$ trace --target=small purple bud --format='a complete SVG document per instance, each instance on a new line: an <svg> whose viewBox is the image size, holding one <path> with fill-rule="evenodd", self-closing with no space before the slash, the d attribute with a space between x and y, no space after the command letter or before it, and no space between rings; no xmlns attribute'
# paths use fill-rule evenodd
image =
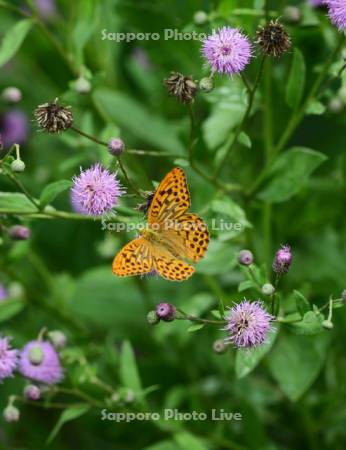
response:
<svg viewBox="0 0 346 450"><path fill-rule="evenodd" d="M156 313L159 318L166 322L173 321L175 317L176 309L174 306L168 303L164 302L162 302L156 306Z"/></svg>
<svg viewBox="0 0 346 450"><path fill-rule="evenodd" d="M20 417L20 413L19 409L12 405L8 405L4 410L3 412L3 416L6 422L16 422L18 421Z"/></svg>
<svg viewBox="0 0 346 450"><path fill-rule="evenodd" d="M19 225L15 225L11 227L10 227L8 231L8 234L12 240L26 240L30 238L31 234L31 230L28 228L24 226Z"/></svg>
<svg viewBox="0 0 346 450"><path fill-rule="evenodd" d="M23 396L28 400L39 400L41 396L41 392L39 388L37 386L33 385L29 385L24 388Z"/></svg>
<svg viewBox="0 0 346 450"><path fill-rule="evenodd" d="M254 258L252 252L248 250L241 250L238 257L238 262L243 265L251 265L253 262Z"/></svg>
<svg viewBox="0 0 346 450"><path fill-rule="evenodd" d="M111 138L109 142L108 141L108 146L109 152L113 155L118 156L122 154L125 148L125 144L124 143L120 138Z"/></svg>
<svg viewBox="0 0 346 450"><path fill-rule="evenodd" d="M278 274L284 274L288 272L290 268L292 260L292 255L290 247L287 245L283 245L276 253L273 264L273 270Z"/></svg>

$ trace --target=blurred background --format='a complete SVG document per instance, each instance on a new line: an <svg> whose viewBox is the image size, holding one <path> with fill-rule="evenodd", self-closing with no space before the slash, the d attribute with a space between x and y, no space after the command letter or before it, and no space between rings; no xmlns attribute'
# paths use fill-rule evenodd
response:
<svg viewBox="0 0 346 450"><path fill-rule="evenodd" d="M3 240L0 249L0 282L8 288L15 288L19 297L12 306L0 304L1 335L11 335L16 348L36 337L42 326L65 331L70 342L66 356L66 382L102 398L102 394L88 380L94 372L113 386L144 389L147 411L162 411L165 407L208 412L213 408L242 413L243 421L135 422L128 424L101 420L100 409L94 408L77 420L66 424L50 444L51 449L83 448L164 450L245 449L345 449L345 340L346 318L343 308L334 312L334 330L309 337L283 326L274 345L254 371L247 375L236 370L236 352L232 349L222 356L212 351L213 342L225 336L218 326L209 326L195 332L187 332L190 324L181 320L149 327L145 315L161 301L168 301L189 313L202 316L217 307L219 298L228 306L244 298L257 299L258 293L251 289L241 293L237 287L247 278L237 264L238 250L249 247L255 254L257 264L269 275L273 254L281 244L291 244L294 256L292 269L282 282L282 291L287 311L293 308L292 291L297 289L319 307L346 288L345 171L346 77L334 77L344 63L341 56L334 61L309 114L292 135L287 147L304 146L322 153L328 158L297 190L279 201L243 195L265 163L264 136L265 105L270 106L274 143L281 137L292 112L284 97L294 50L267 65L244 136L220 174L221 181L239 183L244 190L225 196L191 169L187 157L189 118L186 107L168 95L163 80L174 70L198 80L209 74L197 40L163 40L164 29L205 33L226 24L241 28L254 42L257 26L264 23L263 0L180 1L80 0L73 1L31 0L37 15L19 50L0 69L0 92L12 85L21 90L21 99L2 94L0 106L0 131L6 148L18 142L27 168L20 178L35 197L51 182L72 177L98 160L108 166L113 160L104 148L70 131L54 136L39 132L32 116L37 105L56 99L72 107L76 127L103 140L121 136L128 148L159 152L159 156L125 153L123 161L133 182L143 190L152 190L170 169L178 165L186 170L192 201L192 209L210 223L212 219L242 223L241 231L212 231L212 241L206 258L198 265L196 275L179 285L157 278L118 279L111 274L111 261L117 252L135 233L109 233L96 221L33 219L15 216L0 217L5 224L24 223L32 229L31 240L14 243ZM206 173L223 157L225 140L240 122L247 104L241 79L216 76L214 90L209 94L199 94L194 105L199 137L193 157ZM304 59L305 79L300 83L306 93L339 39L323 8L314 8L306 1L276 0L268 3L271 17L281 17ZM22 404L20 422L13 424L0 423L0 449L42 449L61 412ZM0 2L0 33L2 37L21 20L30 20L32 10L22 1ZM136 40L128 43L102 39L104 29L108 33L160 33L160 40ZM1 385L0 407L5 407L8 395L21 392L23 380L17 376ZM143 216L133 209L140 200L127 195L122 200L119 215L143 221ZM67 191L54 201L54 207L62 211L72 211ZM245 74L253 82L259 65L258 50L254 50L255 57ZM136 360L124 361L122 342L130 340ZM0 176L0 191L15 191L14 185ZM294 177L295 166L285 165L282 178ZM139 409L135 399L125 409ZM270 83L271 101L264 103ZM89 363L78 364L82 354Z"/></svg>

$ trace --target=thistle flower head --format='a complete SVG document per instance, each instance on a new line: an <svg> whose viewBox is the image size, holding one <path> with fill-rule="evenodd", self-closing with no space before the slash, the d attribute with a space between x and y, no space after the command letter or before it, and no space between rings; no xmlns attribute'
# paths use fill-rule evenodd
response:
<svg viewBox="0 0 346 450"><path fill-rule="evenodd" d="M8 298L8 292L5 286L3 285L5 284L0 283L0 301L5 300Z"/></svg>
<svg viewBox="0 0 346 450"><path fill-rule="evenodd" d="M291 39L288 33L282 24L275 20L273 20L264 26L259 28L256 34L257 36L257 40L256 42L259 46L263 55L270 56L278 57L285 53L289 49L291 45Z"/></svg>
<svg viewBox="0 0 346 450"><path fill-rule="evenodd" d="M98 163L86 170L81 171L80 175L73 178L73 186L71 190L71 199L74 210L79 213L86 215L100 216L110 211L116 206L117 206L119 197L124 193L123 189L115 174L110 172L99 164Z"/></svg>
<svg viewBox="0 0 346 450"><path fill-rule="evenodd" d="M325 0L324 3L327 7L328 8L329 16L333 24L340 30L346 30L346 4L345 0Z"/></svg>
<svg viewBox="0 0 346 450"><path fill-rule="evenodd" d="M23 393L24 398L28 399L29 400L36 400L40 399L41 395L41 391L38 386L30 384L25 387Z"/></svg>
<svg viewBox="0 0 346 450"><path fill-rule="evenodd" d="M29 132L28 128L28 120L27 116L23 111L15 109L7 112L0 117L0 133L2 136L3 147L7 148L11 146L16 143L21 144L27 140Z"/></svg>
<svg viewBox="0 0 346 450"><path fill-rule="evenodd" d="M249 250L241 250L238 256L238 262L243 265L251 265L253 262L254 258L253 253Z"/></svg>
<svg viewBox="0 0 346 450"><path fill-rule="evenodd" d="M37 340L28 342L20 353L19 368L20 373L25 377L29 379L48 384L55 384L61 381L63 377L63 373L58 354L51 343L44 341Z"/></svg>
<svg viewBox="0 0 346 450"><path fill-rule="evenodd" d="M34 115L39 126L42 130L52 134L61 132L71 127L73 123L73 117L70 106L64 106L58 103L58 98L54 102L42 104L37 107L34 113Z"/></svg>
<svg viewBox="0 0 346 450"><path fill-rule="evenodd" d="M5 379L11 377L18 364L18 351L11 348L9 342L9 338L5 337L0 338L0 382Z"/></svg>
<svg viewBox="0 0 346 450"><path fill-rule="evenodd" d="M125 145L122 139L118 138L111 138L108 143L108 148L109 152L113 155L118 156L122 154L125 148Z"/></svg>
<svg viewBox="0 0 346 450"><path fill-rule="evenodd" d="M242 71L250 61L252 54L250 40L236 28L225 26L209 35L203 42L202 51L203 56L206 58L211 67L213 72L224 73L231 75Z"/></svg>
<svg viewBox="0 0 346 450"><path fill-rule="evenodd" d="M290 246L286 245L284 245L276 252L275 257L273 263L273 270L278 274L284 274L288 272L290 268L292 260L292 254Z"/></svg>
<svg viewBox="0 0 346 450"><path fill-rule="evenodd" d="M13 240L25 240L29 239L31 235L31 231L28 227L20 225L15 225L11 227L8 230L9 237Z"/></svg>
<svg viewBox="0 0 346 450"><path fill-rule="evenodd" d="M253 347L264 343L266 340L268 332L272 329L271 323L274 318L265 310L262 302L260 301L250 302L245 300L230 309L228 316L226 317L227 323L225 329L229 332L229 337L225 339L232 342L237 348L248 347Z"/></svg>
<svg viewBox="0 0 346 450"><path fill-rule="evenodd" d="M177 72L172 72L169 77L164 80L166 86L170 95L175 96L180 102L185 103L190 103L194 101L195 96L197 88L197 84L193 80L191 76L185 76Z"/></svg>
<svg viewBox="0 0 346 450"><path fill-rule="evenodd" d="M166 302L160 302L156 307L156 313L159 318L164 321L170 321L174 320L176 311L176 308L172 305Z"/></svg>

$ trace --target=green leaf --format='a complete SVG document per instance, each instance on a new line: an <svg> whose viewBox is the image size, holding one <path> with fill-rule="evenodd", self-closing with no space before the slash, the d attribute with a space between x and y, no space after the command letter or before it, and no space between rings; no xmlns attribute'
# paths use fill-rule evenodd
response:
<svg viewBox="0 0 346 450"><path fill-rule="evenodd" d="M272 347L275 340L278 334L278 330L272 330L268 335L267 342L262 345L252 348L238 349L236 354L235 367L236 374L237 378L243 378L255 369L262 359L269 351Z"/></svg>
<svg viewBox="0 0 346 450"><path fill-rule="evenodd" d="M252 144L251 139L246 133L242 131L239 136L238 138L238 142L245 146L245 147L250 148L252 147Z"/></svg>
<svg viewBox="0 0 346 450"><path fill-rule="evenodd" d="M203 328L204 328L205 324L203 323L197 323L192 325L186 330L189 332L194 332L199 330Z"/></svg>
<svg viewBox="0 0 346 450"><path fill-rule="evenodd" d="M325 154L303 147L293 147L276 159L267 178L271 178L266 187L259 193L258 197L262 200L269 203L279 203L288 200L300 191L306 184L310 176L327 158Z"/></svg>
<svg viewBox="0 0 346 450"><path fill-rule="evenodd" d="M156 115L151 111L147 110L142 104L122 93L112 90L103 88L97 90L94 94L94 99L100 111L111 121L130 132L138 138L153 146L164 150L183 155L184 153L184 148L178 138L176 129L164 119Z"/></svg>
<svg viewBox="0 0 346 450"><path fill-rule="evenodd" d="M302 316L307 312L310 310L310 305L308 301L304 295L300 292L298 290L294 290L294 297L296 302L296 306L299 312Z"/></svg>
<svg viewBox="0 0 346 450"><path fill-rule="evenodd" d="M174 439L179 446L180 450L208 450L209 446L205 445L203 441L192 434L188 432L183 431L178 433L174 434Z"/></svg>
<svg viewBox="0 0 346 450"><path fill-rule="evenodd" d="M286 334L281 336L268 358L269 368L273 376L278 383L281 389L291 401L296 401L306 392L318 376L325 358L329 340L326 334L318 336L299 336L292 334Z"/></svg>
<svg viewBox="0 0 346 450"><path fill-rule="evenodd" d="M41 193L40 198L40 204L43 208L44 207L50 203L61 193L68 189L72 187L72 182L68 180L60 180L55 182L51 183L45 187Z"/></svg>
<svg viewBox="0 0 346 450"><path fill-rule="evenodd" d="M218 301L218 310L221 318L223 318L225 315L225 309L223 301L220 297Z"/></svg>
<svg viewBox="0 0 346 450"><path fill-rule="evenodd" d="M7 31L2 40L0 48L0 67L6 64L16 53L19 49L32 26L32 21L29 19L25 19L18 22L11 28Z"/></svg>
<svg viewBox="0 0 346 450"><path fill-rule="evenodd" d="M323 314L317 314L313 311L309 311L304 314L303 318L300 322L289 323L288 326L292 332L301 335L314 335L322 333L325 331L322 325L324 318Z"/></svg>
<svg viewBox="0 0 346 450"><path fill-rule="evenodd" d="M257 289L257 285L251 280L246 280L242 282L241 282L238 287L238 292L242 292L249 289L253 289L253 288Z"/></svg>
<svg viewBox="0 0 346 450"><path fill-rule="evenodd" d="M125 387L132 389L137 396L141 395L142 391L142 386L139 374L135 357L130 341L125 341L122 346L120 357L120 364L119 375L123 385Z"/></svg>
<svg viewBox="0 0 346 450"><path fill-rule="evenodd" d="M303 95L305 83L306 72L306 68L303 54L301 52L296 46L293 53L293 58L290 73L286 89L286 102L292 109L296 109L299 105L301 101Z"/></svg>
<svg viewBox="0 0 346 450"><path fill-rule="evenodd" d="M325 112L326 108L321 102L317 101L313 101L308 104L308 105L305 112L310 115L321 115Z"/></svg>
<svg viewBox="0 0 346 450"><path fill-rule="evenodd" d="M25 195L20 193L0 192L0 213L7 213L11 214L18 213L37 213L38 211L36 207L33 204Z"/></svg>
<svg viewBox="0 0 346 450"><path fill-rule="evenodd" d="M10 319L22 311L25 306L25 301L22 299L13 299L9 298L0 302L0 322L3 322Z"/></svg>
<svg viewBox="0 0 346 450"><path fill-rule="evenodd" d="M47 440L47 444L50 444L57 435L64 424L68 422L78 418L83 415L89 411L90 407L89 405L79 405L81 406L76 406L70 407L63 411L60 417L52 431L49 436Z"/></svg>

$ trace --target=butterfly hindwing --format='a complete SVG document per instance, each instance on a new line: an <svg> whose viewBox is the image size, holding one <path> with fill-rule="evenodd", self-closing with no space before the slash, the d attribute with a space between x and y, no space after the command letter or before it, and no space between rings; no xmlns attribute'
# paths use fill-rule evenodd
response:
<svg viewBox="0 0 346 450"><path fill-rule="evenodd" d="M194 267L177 258L170 253L166 248L159 245L153 245L153 252L154 266L159 275L168 280L173 281L183 281L189 278L195 271Z"/></svg>
<svg viewBox="0 0 346 450"><path fill-rule="evenodd" d="M149 224L158 223L162 223L168 220L174 220L186 212L190 206L190 196L184 171L179 168L175 168L167 174L156 190L149 209L148 212L148 220Z"/></svg>
<svg viewBox="0 0 346 450"><path fill-rule="evenodd" d="M184 214L175 221L173 228L167 229L161 232L163 240L167 242L169 246L175 249L177 254L181 257L196 262L202 258L207 250L209 242L209 234L206 223L198 216L194 214Z"/></svg>
<svg viewBox="0 0 346 450"><path fill-rule="evenodd" d="M153 267L152 245L147 240L142 237L133 240L123 247L114 259L113 262L112 269L114 274L120 276L124 276L139 275L150 272Z"/></svg>

